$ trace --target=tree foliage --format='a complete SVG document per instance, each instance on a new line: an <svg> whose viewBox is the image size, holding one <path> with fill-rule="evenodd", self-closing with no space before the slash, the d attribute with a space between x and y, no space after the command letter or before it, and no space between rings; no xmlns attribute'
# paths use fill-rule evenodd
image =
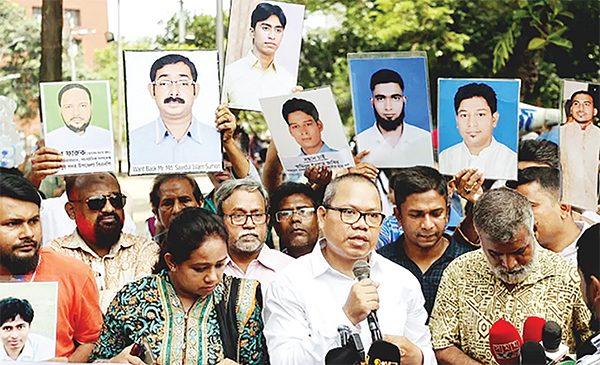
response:
<svg viewBox="0 0 600 365"><path fill-rule="evenodd" d="M0 49L1 54L0 63L0 95L5 95L17 102L16 116L23 118L34 118L38 111L37 101L39 97L39 75L41 51L40 32L40 25L37 21L26 18L25 10L14 4L4 1L0 1ZM16 75L20 73L20 77L11 79L7 78L8 75Z"/></svg>

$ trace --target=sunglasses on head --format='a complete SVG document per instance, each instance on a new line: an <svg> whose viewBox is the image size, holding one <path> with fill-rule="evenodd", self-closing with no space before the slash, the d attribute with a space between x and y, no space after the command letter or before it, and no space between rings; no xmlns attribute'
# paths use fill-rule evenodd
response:
<svg viewBox="0 0 600 365"><path fill-rule="evenodd" d="M85 201L89 209L96 211L103 209L106 204L107 200L109 200L111 205L115 208L119 209L123 208L126 202L126 198L127 198L124 194L120 193L115 193L107 196L105 195L99 195L91 197L85 200L75 200L71 202L80 202Z"/></svg>

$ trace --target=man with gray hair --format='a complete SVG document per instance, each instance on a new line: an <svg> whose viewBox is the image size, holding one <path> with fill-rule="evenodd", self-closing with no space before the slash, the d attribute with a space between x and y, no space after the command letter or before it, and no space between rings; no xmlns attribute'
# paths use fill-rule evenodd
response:
<svg viewBox="0 0 600 365"><path fill-rule="evenodd" d="M260 282L264 291L270 282L274 279L276 274L294 259L265 245L268 230L267 225L268 217L268 196L264 187L258 182L250 178L225 180L214 194L216 213L222 217L229 235L228 246L229 260L225 269L225 273L235 277L256 279Z"/></svg>
<svg viewBox="0 0 600 365"><path fill-rule="evenodd" d="M500 319L508 320L522 334L524 320L533 315L562 325L562 341L574 352L577 344L591 335L589 328L590 313L584 303L575 266L560 256L540 246L533 235L534 218L531 205L525 197L512 188L489 189L476 203L473 209L475 227L481 240L481 249L467 253L454 260L446 269L442 277L430 321L433 345L438 361L445 364L494 364L489 342L489 328Z"/></svg>

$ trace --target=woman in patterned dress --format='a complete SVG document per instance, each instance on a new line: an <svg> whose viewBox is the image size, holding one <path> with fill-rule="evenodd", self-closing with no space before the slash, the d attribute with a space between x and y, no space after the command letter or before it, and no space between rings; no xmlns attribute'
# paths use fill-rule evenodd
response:
<svg viewBox="0 0 600 365"><path fill-rule="evenodd" d="M264 364L268 361L261 314L262 300L259 283L254 280L233 278L223 274L227 258L227 231L221 219L216 215L201 208L187 208L178 215L171 226L161 251L161 258L153 274L123 286L110 305L104 319L104 324L100 337L90 360L108 360L121 363L144 364L139 357L129 354L135 343L148 347L153 363L170 365L185 364Z"/></svg>

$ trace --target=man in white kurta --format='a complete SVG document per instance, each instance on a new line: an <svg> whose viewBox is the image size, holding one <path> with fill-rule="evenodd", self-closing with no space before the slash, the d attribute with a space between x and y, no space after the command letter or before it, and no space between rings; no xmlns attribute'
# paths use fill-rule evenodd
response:
<svg viewBox="0 0 600 365"><path fill-rule="evenodd" d="M424 306L424 300L418 281L409 271L377 254L374 249L376 245L380 226L384 216L381 212L381 203L377 189L373 182L360 175L350 174L335 179L327 188L323 205L318 208L317 217L325 238L318 243L310 254L301 257L289 265L276 277L267 290L264 310L265 332L272 364L323 364L327 352L341 344L337 330L339 325L348 325L352 332L359 333L366 352L372 341L366 318L370 312L376 310L382 332L386 341L393 343L401 349L403 364L435 364L429 330L425 324L427 316ZM352 266L356 260L367 260L371 269L370 279L354 280Z"/></svg>
<svg viewBox="0 0 600 365"><path fill-rule="evenodd" d="M596 212L598 201L598 173L600 161L600 129L592 123L598 111L594 106L594 100L592 94L584 91L578 91L571 96L571 115L574 121L565 124L560 127L560 151L563 179L563 200L568 204Z"/></svg>

